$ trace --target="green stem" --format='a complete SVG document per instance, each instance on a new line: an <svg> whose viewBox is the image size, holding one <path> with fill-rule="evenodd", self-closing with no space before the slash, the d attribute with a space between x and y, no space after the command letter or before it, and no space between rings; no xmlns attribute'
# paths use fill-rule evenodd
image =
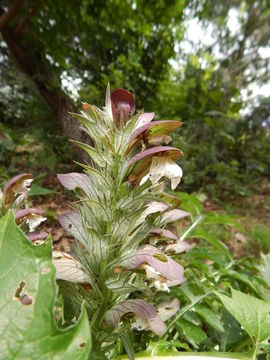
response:
<svg viewBox="0 0 270 360"><path fill-rule="evenodd" d="M259 348L259 343L257 338L256 341L255 348L253 353L252 360L256 360L256 356Z"/></svg>
<svg viewBox="0 0 270 360"><path fill-rule="evenodd" d="M199 223L203 220L204 216L202 215L200 215L196 220L183 234L180 238L180 241L184 241L185 239Z"/></svg>
<svg viewBox="0 0 270 360"><path fill-rule="evenodd" d="M203 299L208 296L208 295L212 293L212 291L210 291L202 295L197 297L192 303L188 305L180 312L177 315L170 323L168 326L168 330L172 327L177 320L182 317L185 313L191 309L198 303ZM165 340L167 336L168 335L165 335Z"/></svg>

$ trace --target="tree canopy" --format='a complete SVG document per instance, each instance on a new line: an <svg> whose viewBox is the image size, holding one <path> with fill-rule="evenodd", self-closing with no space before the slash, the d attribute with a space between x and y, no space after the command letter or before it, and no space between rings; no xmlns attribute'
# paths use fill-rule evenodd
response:
<svg viewBox="0 0 270 360"><path fill-rule="evenodd" d="M85 139L76 122L69 114L79 108L81 100L102 105L104 89L109 81L112 88L123 87L135 93L137 108L143 108L147 111L155 110L158 115L183 120L185 124L174 139L184 144L186 154L183 166L188 170L185 185L193 190L208 185L210 191L217 181L221 188L231 189L231 178L235 179L235 190L238 191L237 181L243 181L250 172L255 176L269 174L269 161L263 154L268 145L269 135L268 98L253 97L252 91L267 84L269 80L269 17L269 1L239 1L231 0L224 2L196 0L192 1L177 0L163 1L109 1L79 0L68 2L62 0L36 1L13 0L3 2L1 7L0 28L2 36L0 47L1 74L0 111L6 132L20 124L42 129L41 134L53 131L61 133L61 124L67 138ZM57 143L48 145L57 148Z"/></svg>

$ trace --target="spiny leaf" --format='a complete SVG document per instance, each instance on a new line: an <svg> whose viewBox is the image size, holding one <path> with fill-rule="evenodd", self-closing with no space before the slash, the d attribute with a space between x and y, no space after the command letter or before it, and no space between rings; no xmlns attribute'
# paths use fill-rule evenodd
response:
<svg viewBox="0 0 270 360"><path fill-rule="evenodd" d="M222 294L217 294L223 303L225 307L238 321L246 331L252 339L254 337L260 342L266 339L270 336L270 304L264 301L243 293L239 291L232 289L232 296L231 298Z"/></svg>

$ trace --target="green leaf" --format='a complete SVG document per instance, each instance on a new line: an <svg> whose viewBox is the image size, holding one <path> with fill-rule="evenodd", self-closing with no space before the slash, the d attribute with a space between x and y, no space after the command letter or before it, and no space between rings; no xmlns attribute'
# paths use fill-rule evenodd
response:
<svg viewBox="0 0 270 360"><path fill-rule="evenodd" d="M175 325L178 330L182 333L185 338L190 344L196 348L198 348L201 343L207 339L207 337L205 333L201 328L182 318L177 321Z"/></svg>
<svg viewBox="0 0 270 360"><path fill-rule="evenodd" d="M254 337L260 342L264 340L270 336L270 304L264 301L251 296L245 294L239 291L232 289L232 298L221 294L217 294L223 303L225 307L238 321L249 335L252 339Z"/></svg>
<svg viewBox="0 0 270 360"><path fill-rule="evenodd" d="M202 239L206 241L215 247L223 253L229 258L227 259L232 259L232 256L229 251L226 245L221 242L213 233L209 233L209 232L201 228L196 228L192 233L191 238L197 238Z"/></svg>
<svg viewBox="0 0 270 360"><path fill-rule="evenodd" d="M107 159L105 160L94 148L89 145L79 142L80 141L71 140L71 142L75 144L86 152L91 158L98 166L103 167L106 165L106 160L109 160Z"/></svg>
<svg viewBox="0 0 270 360"><path fill-rule="evenodd" d="M250 339L239 323L224 307L222 310L222 320L224 327L227 331L224 333L220 334L220 350L223 351L231 351L233 348L236 349L238 345L239 345L248 337L248 338L250 342Z"/></svg>
<svg viewBox="0 0 270 360"><path fill-rule="evenodd" d="M205 217L204 223L207 224L216 224L232 226L237 226L238 224L236 220L231 216L222 214L222 215L215 212L209 212Z"/></svg>
<svg viewBox="0 0 270 360"><path fill-rule="evenodd" d="M220 332L224 332L225 331L221 323L219 316L212 310L208 307L200 304L195 307L196 312L204 319L204 321L214 328L216 330Z"/></svg>
<svg viewBox="0 0 270 360"><path fill-rule="evenodd" d="M197 197L193 195L187 194L183 192L177 192L176 194L179 196L182 201L181 208L191 213L192 213L193 216L201 214L203 209L203 206Z"/></svg>
<svg viewBox="0 0 270 360"><path fill-rule="evenodd" d="M261 256L262 262L260 267L259 267L261 274L263 278L269 287L270 285L270 254L264 255L262 252Z"/></svg>
<svg viewBox="0 0 270 360"><path fill-rule="evenodd" d="M57 327L53 311L56 295L55 269L51 260L51 240L37 247L32 244L15 224L12 212L8 212L0 221L0 289L0 316L1 320L0 337L1 358L6 359L71 359L86 359L90 351L91 345L90 331L86 311L84 308L77 324L63 330Z"/></svg>
<svg viewBox="0 0 270 360"><path fill-rule="evenodd" d="M132 340L128 332L126 332L121 335L121 339L127 353L129 358L129 360L131 360L135 359L135 356L133 346Z"/></svg>
<svg viewBox="0 0 270 360"><path fill-rule="evenodd" d="M28 194L30 196L48 195L54 194L58 192L55 190L50 189L39 186L40 185L33 184L31 187L31 189Z"/></svg>

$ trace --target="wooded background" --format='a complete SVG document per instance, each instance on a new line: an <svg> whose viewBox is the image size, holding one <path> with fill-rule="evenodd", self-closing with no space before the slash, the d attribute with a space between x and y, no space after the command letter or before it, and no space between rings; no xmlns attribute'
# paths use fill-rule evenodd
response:
<svg viewBox="0 0 270 360"><path fill-rule="evenodd" d="M171 0L106 0L46 0L2 0L0 10L0 71L1 75L0 92L0 177L2 181L22 170L38 174L58 172L59 164L71 162L75 155L71 153L68 138L87 141L69 112L79 112L82 100L102 107L104 103L105 89L109 81L112 89L120 87L127 88L135 94L137 108L156 112L156 119L181 119L185 124L174 137L174 145L181 148L186 156L181 162L184 172L182 189L190 191L206 191L218 196L249 193L251 185L257 186L259 180L270 176L270 143L269 139L270 117L270 86L269 82L270 36L270 2L266 0L257 1Z"/></svg>

